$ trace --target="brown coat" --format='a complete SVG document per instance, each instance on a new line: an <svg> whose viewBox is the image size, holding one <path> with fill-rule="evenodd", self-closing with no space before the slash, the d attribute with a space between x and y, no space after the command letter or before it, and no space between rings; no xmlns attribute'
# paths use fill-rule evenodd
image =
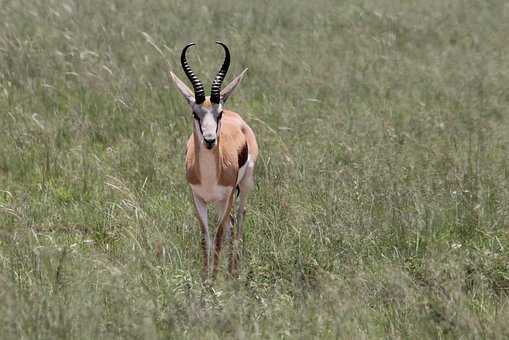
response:
<svg viewBox="0 0 509 340"><path fill-rule="evenodd" d="M247 151L252 161L255 162L258 156L258 148L255 136L252 130L238 114L232 111L224 110L223 113L218 141L218 145L211 151L215 153L217 159L217 177L218 184L224 186L235 187L240 164L245 163L247 145ZM197 132L193 130L193 134L190 137L187 144L186 167L186 178L189 183L195 185L200 184L200 178L201 178L198 154L200 151L200 143Z"/></svg>

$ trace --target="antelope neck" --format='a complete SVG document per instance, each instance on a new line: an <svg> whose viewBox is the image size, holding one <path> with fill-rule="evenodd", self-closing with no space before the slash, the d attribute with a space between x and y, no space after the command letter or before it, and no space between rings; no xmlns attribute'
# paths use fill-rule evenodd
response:
<svg viewBox="0 0 509 340"><path fill-rule="evenodd" d="M221 157L220 147L221 139L219 133L217 136L216 144L214 148L210 150L206 148L200 139L195 127L193 129L194 143L196 162L197 166L198 166L197 170L200 171L200 153L211 153L214 157L216 168L216 175L219 180L221 167L219 166ZM200 174L201 177L205 174Z"/></svg>

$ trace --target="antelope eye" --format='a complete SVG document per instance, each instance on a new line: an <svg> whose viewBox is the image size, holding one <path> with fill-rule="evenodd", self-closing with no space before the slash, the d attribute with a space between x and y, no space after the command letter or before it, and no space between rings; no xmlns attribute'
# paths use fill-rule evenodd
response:
<svg viewBox="0 0 509 340"><path fill-rule="evenodd" d="M222 118L223 112L222 110L218 115L217 120L220 120Z"/></svg>
<svg viewBox="0 0 509 340"><path fill-rule="evenodd" d="M200 119L198 115L193 111L193 115L194 119L199 120Z"/></svg>

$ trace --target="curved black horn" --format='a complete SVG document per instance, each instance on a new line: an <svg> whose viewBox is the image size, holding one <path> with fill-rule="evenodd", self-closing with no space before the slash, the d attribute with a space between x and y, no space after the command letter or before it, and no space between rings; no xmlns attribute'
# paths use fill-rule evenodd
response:
<svg viewBox="0 0 509 340"><path fill-rule="evenodd" d="M228 47L221 42L217 41L215 42L220 45L224 48L225 54L225 58L223 64L221 68L218 72L212 84L210 100L212 103L219 104L220 100L220 96L221 86L224 79L228 70L230 63L230 53Z"/></svg>
<svg viewBox="0 0 509 340"><path fill-rule="evenodd" d="M205 99L205 91L202 83L194 73L191 68L186 58L186 53L187 49L196 44L192 43L188 43L183 49L181 55L181 63L184 71L186 75L192 84L194 90L196 103L199 104L203 103Z"/></svg>

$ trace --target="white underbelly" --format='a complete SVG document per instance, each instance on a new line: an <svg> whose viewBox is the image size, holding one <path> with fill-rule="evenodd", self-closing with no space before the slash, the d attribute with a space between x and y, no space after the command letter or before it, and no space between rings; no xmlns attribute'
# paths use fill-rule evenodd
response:
<svg viewBox="0 0 509 340"><path fill-rule="evenodd" d="M225 200L229 197L228 196L232 189L231 187L223 186L216 183L203 183L198 185L191 185L192 191L201 198L207 203L215 202Z"/></svg>

